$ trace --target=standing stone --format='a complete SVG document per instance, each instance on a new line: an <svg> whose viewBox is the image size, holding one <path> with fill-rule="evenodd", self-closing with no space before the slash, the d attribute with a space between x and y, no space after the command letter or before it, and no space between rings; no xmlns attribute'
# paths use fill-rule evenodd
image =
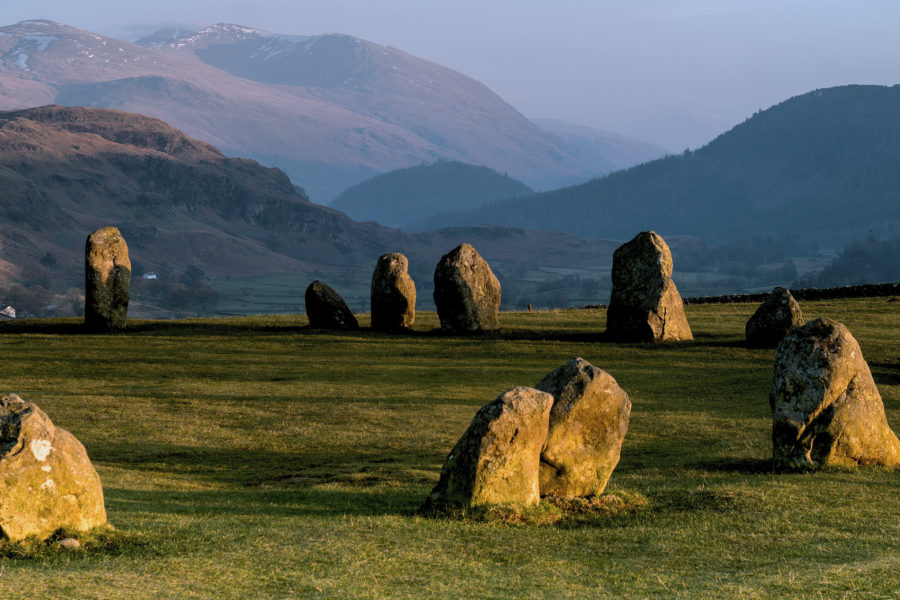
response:
<svg viewBox="0 0 900 600"><path fill-rule="evenodd" d="M665 241L653 231L639 233L634 239L618 248L613 255L611 299L607 311L607 332L613 338L620 341L668 341L693 340L692 334L684 312L683 302L671 277L673 266L671 253Z"/></svg>
<svg viewBox="0 0 900 600"><path fill-rule="evenodd" d="M540 472L540 490L542 496L556 496L570 498L602 494L620 457L621 446L628 428L631 406L631 400L611 375L580 358L574 358L543 378L535 387L552 395L555 400L550 413L548 434L541 453Z"/></svg>
<svg viewBox="0 0 900 600"><path fill-rule="evenodd" d="M393 331L411 328L414 324L415 314L416 291L414 282L408 273L408 260L402 253L391 253L380 256L373 274L371 288L371 325L374 330Z"/></svg>
<svg viewBox="0 0 900 600"><path fill-rule="evenodd" d="M773 460L777 466L813 468L826 465L871 465L900 466L900 441L888 425L882 400L857 342L843 324L826 318L820 318L790 331L778 346L775 357L773 386L770 395L770 404L773 414Z"/></svg>
<svg viewBox="0 0 900 600"><path fill-rule="evenodd" d="M357 320L340 295L324 282L316 280L309 285L305 292L305 305L310 327L324 329L339 329L354 330L359 328Z"/></svg>
<svg viewBox="0 0 900 600"><path fill-rule="evenodd" d="M451 451L442 469L439 482L430 494L427 505L434 507L456 506L465 507L493 504L512 504L531 505L539 502L539 471L540 451L547 434L549 414L553 401L552 395L531 388L515 387L505 392L479 410L469 427Z"/></svg>
<svg viewBox="0 0 900 600"><path fill-rule="evenodd" d="M120 329L125 327L130 292L131 266L127 245L116 227L106 227L93 232L87 239L85 249L85 325L91 329L104 330Z"/></svg>
<svg viewBox="0 0 900 600"><path fill-rule="evenodd" d="M32 403L23 400L14 393L0 398L0 531L8 540L17 541L32 535L44 540L58 529L63 528L85 531L107 522L100 480L81 443L70 433L54 426L45 413Z"/></svg>
<svg viewBox="0 0 900 600"><path fill-rule="evenodd" d="M746 323L745 333L748 346L762 348L775 348L792 327L803 325L803 316L799 305L787 289L777 286Z"/></svg>
<svg viewBox="0 0 900 600"><path fill-rule="evenodd" d="M501 295L501 286L488 264L471 245L463 243L441 258L436 267L434 275L434 291L433 296L442 328L457 333L469 333L492 332L500 329L499 314Z"/></svg>

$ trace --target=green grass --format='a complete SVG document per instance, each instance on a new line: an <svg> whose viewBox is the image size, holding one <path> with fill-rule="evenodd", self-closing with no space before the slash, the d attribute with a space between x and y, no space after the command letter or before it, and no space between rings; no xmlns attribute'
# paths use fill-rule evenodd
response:
<svg viewBox="0 0 900 600"><path fill-rule="evenodd" d="M41 406L58 426L68 429L84 443L104 483L108 514L117 531L85 535L82 549L64 552L49 544L0 545L0 590L5 598L457 598L720 597L893 598L900 585L900 473L877 468L777 474L769 466L771 422L767 400L774 352L742 347L743 326L754 304L686 306L697 341L667 345L615 345L603 342L604 311L584 310L502 314L503 335L466 338L439 335L434 313L419 314L416 335L308 331L304 316L133 322L124 334L84 334L75 320L0 323L3 392L15 392ZM479 407L513 385L530 385L576 354L611 373L632 398L633 412L620 463L603 499L569 505L544 504L531 510L499 509L436 517L416 513L437 478L443 460ZM893 430L900 431L900 305L881 298L803 303L805 317L829 316L845 323L860 342L883 397Z"/></svg>

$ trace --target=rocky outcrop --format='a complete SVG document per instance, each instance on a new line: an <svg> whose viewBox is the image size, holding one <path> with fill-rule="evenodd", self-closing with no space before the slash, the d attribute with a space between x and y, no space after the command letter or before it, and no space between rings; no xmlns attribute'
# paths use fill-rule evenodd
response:
<svg viewBox="0 0 900 600"><path fill-rule="evenodd" d="M329 286L322 281L316 280L309 285L305 292L305 307L311 328L353 330L359 327L357 319L350 310L341 296Z"/></svg>
<svg viewBox="0 0 900 600"><path fill-rule="evenodd" d="M373 273L371 288L371 328L383 331L395 331L411 328L415 320L416 287L408 272L408 259L401 253L389 253L380 257Z"/></svg>
<svg viewBox="0 0 900 600"><path fill-rule="evenodd" d="M803 316L799 305L788 290L782 287L775 287L772 292L746 323L745 330L746 341L748 346L762 348L775 348L792 327L803 325Z"/></svg>
<svg viewBox="0 0 900 600"><path fill-rule="evenodd" d="M871 465L900 466L900 441L888 425L882 400L857 342L843 324L829 319L821 318L791 330L780 343L776 352L770 403L773 415L773 461L780 467L814 468L825 465Z"/></svg>
<svg viewBox="0 0 900 600"><path fill-rule="evenodd" d="M441 258L436 267L434 275L434 291L433 296L442 328L455 333L469 333L492 332L500 329L499 314L501 295L501 286L488 264L471 245L463 243Z"/></svg>
<svg viewBox="0 0 900 600"><path fill-rule="evenodd" d="M694 339L684 312L682 300L671 277L673 266L671 253L665 241L653 231L639 233L634 239L618 248L613 255L611 296L607 314L607 332L610 337L619 341L676 341Z"/></svg>
<svg viewBox="0 0 900 600"><path fill-rule="evenodd" d="M110 330L125 328L130 293L131 275L131 266L127 244L116 227L106 227L93 232L87 239L85 249L85 325L89 328L99 330Z"/></svg>
<svg viewBox="0 0 900 600"><path fill-rule="evenodd" d="M505 392L479 410L469 427L451 451L442 469L439 481L428 498L427 507L470 507L492 504L511 504L530 505L539 502L539 465L541 448L547 435L549 415L554 398L549 394L530 388L516 387Z"/></svg>
<svg viewBox="0 0 900 600"><path fill-rule="evenodd" d="M552 395L555 400L550 413L548 434L540 456L540 492L542 496L557 496L569 498L602 494L619 459L621 447L628 428L631 406L631 401L612 376L581 358L575 358L543 378L535 387Z"/></svg>
<svg viewBox="0 0 900 600"><path fill-rule="evenodd" d="M84 531L106 523L106 516L100 480L81 443L70 433L54 426L49 418L34 404L23 400L14 393L0 398L0 530L5 537L14 541L33 536L44 539L60 528Z"/></svg>

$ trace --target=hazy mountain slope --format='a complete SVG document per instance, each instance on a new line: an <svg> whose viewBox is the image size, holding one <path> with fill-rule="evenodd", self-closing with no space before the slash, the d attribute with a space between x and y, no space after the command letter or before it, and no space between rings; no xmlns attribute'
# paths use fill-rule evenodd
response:
<svg viewBox="0 0 900 600"><path fill-rule="evenodd" d="M476 166L453 161L439 161L429 165L421 165L380 175L351 187L338 196L331 205L357 221L376 221L386 226L410 229L411 225L425 218L446 212L449 206L459 209L471 209L496 200L532 194L533 190L521 182L483 166Z"/></svg>
<svg viewBox="0 0 900 600"><path fill-rule="evenodd" d="M590 127L575 124L555 119L532 119L540 128L562 139L570 147L574 148L583 156L590 157L592 169L599 175L627 168L662 157L668 153L664 148L637 139Z"/></svg>
<svg viewBox="0 0 900 600"><path fill-rule="evenodd" d="M164 122L146 116L104 109L51 106L0 113L0 272L7 281L38 283L59 290L82 285L84 239L96 228L113 224L123 230L134 261L149 270L165 263L177 273L194 264L213 277L257 275L267 273L315 274L320 277L341 276L367 286L378 256L389 251L405 252L417 274L431 272L439 257L464 240L473 244L490 260L557 266L593 265L611 254L612 242L580 240L567 234L492 227L464 228L410 235L372 223L356 223L338 211L308 202L279 169L265 168L250 160L227 158L211 145L191 139Z"/></svg>
<svg viewBox="0 0 900 600"><path fill-rule="evenodd" d="M640 230L653 229L663 234L690 234L713 240L759 231L794 232L831 243L871 230L889 235L900 227L900 87L847 86L811 92L791 99L755 115L697 151L664 158L578 186L515 200L501 201L480 210L434 219L444 224L493 223L533 228L562 229L581 236L624 238Z"/></svg>
<svg viewBox="0 0 900 600"><path fill-rule="evenodd" d="M483 85L459 73L391 48L347 36L332 35L303 38L284 36L223 24L186 36L177 32L143 41L153 47L141 46L48 21L28 21L0 28L0 107L15 108L49 103L117 108L162 118L192 136L210 141L228 154L256 158L282 168L317 200L324 203L348 186L382 172L441 159L483 164L546 188L581 180L594 173L587 161L558 138L543 132Z"/></svg>

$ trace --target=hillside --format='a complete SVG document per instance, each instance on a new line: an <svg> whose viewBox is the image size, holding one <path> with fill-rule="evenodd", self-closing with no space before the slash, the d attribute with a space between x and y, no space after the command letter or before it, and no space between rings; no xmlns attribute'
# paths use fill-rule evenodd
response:
<svg viewBox="0 0 900 600"><path fill-rule="evenodd" d="M376 221L387 226L415 230L414 224L424 219L446 212L450 206L461 210L478 208L491 201L533 194L533 190L524 184L485 166L476 166L454 161L439 161L432 164L425 164L380 175L351 187L341 193L330 205L358 221Z"/></svg>
<svg viewBox="0 0 900 600"><path fill-rule="evenodd" d="M211 279L247 280L274 273L291 273L292 304L298 302L306 283L316 278L340 281L359 296L366 299L373 269L379 255L396 250L407 254L420 287L423 302L428 302L431 275L439 257L463 241L473 244L490 261L528 267L593 267L608 263L614 243L600 240L585 241L567 234L498 227L472 227L408 234L372 223L356 223L338 211L309 202L279 169L266 168L251 160L228 158L211 145L192 139L166 123L150 117L105 109L48 106L0 114L0 282L38 285L59 292L83 286L83 246L87 234L103 225L119 226L127 240L136 274L148 271L178 273L198 269ZM240 295L253 295L252 283L240 286Z"/></svg>
<svg viewBox="0 0 900 600"><path fill-rule="evenodd" d="M584 180L599 173L591 167L593 159L545 132L480 83L457 72L391 48L346 35L284 36L222 23L197 32L162 32L134 44L49 21L27 21L0 28L0 109L16 109L52 103L112 108L149 115L167 121L195 138L210 141L228 155L248 157L282 169L316 201L324 204L349 186L383 172L442 159L484 164L544 190Z"/></svg>
<svg viewBox="0 0 900 600"><path fill-rule="evenodd" d="M833 249L854 235L859 236L871 230L880 235L896 235L900 228L900 170L897 161L900 150L900 86L846 86L815 91L798 96L758 113L696 151L667 157L576 186L515 200L500 201L482 209L438 218L434 222L459 224L494 223L530 228L561 229L580 236L622 238L635 231L653 229L663 235L684 234L711 240L723 240L755 232L792 233L815 240Z"/></svg>

